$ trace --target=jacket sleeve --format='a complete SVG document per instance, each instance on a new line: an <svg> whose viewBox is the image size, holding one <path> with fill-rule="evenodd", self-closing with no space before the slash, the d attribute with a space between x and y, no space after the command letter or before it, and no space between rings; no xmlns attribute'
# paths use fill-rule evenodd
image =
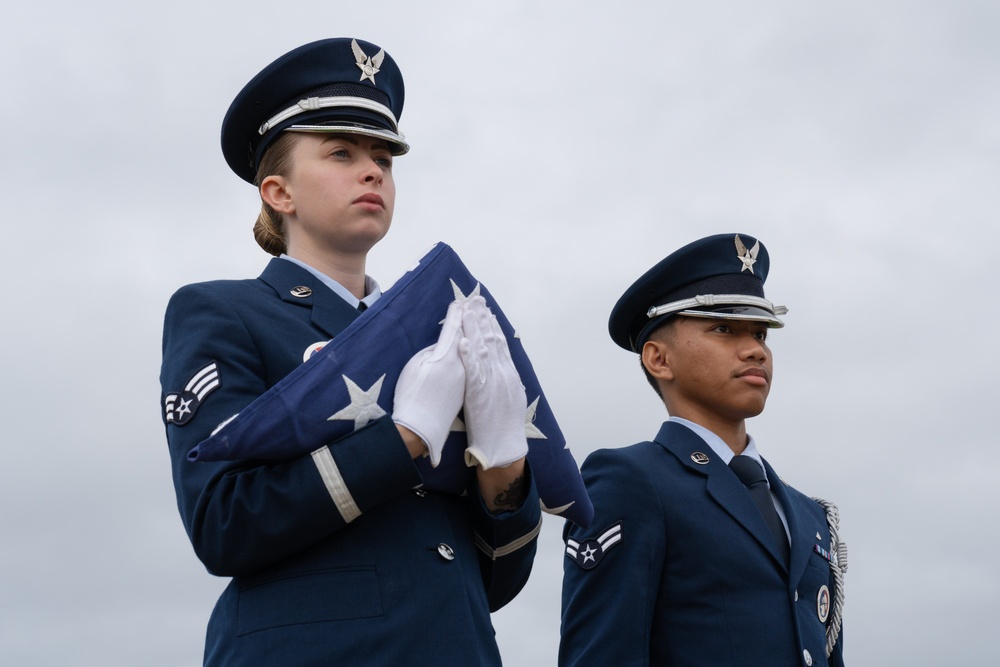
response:
<svg viewBox="0 0 1000 667"><path fill-rule="evenodd" d="M495 612L514 599L527 581L532 567L542 520L539 497L528 464L525 468L530 491L519 509L494 515L489 512L477 489L472 489L469 494L476 545L479 549L481 570L491 613Z"/></svg>
<svg viewBox="0 0 1000 667"><path fill-rule="evenodd" d="M267 376L275 371L265 363L263 350L244 320L231 295L210 283L184 287L171 298L165 317L161 379L161 400L179 510L197 555L213 574L232 576L245 575L297 553L335 533L369 509L419 484L421 478L389 415L332 443L318 443L314 453L285 462L253 461L189 462L186 454L227 418L232 417L281 378ZM171 397L191 387L202 391L200 399L188 394L181 420L176 401L172 420L167 418ZM192 383L204 369L213 369L218 385L208 391Z"/></svg>
<svg viewBox="0 0 1000 667"><path fill-rule="evenodd" d="M601 450L589 456L582 467L583 478L595 508L595 518L586 531L568 521L563 534L567 544L563 559L562 618L558 665L566 667L615 665L633 667L650 665L650 635L666 545L665 515L660 508L657 494L641 465L620 450Z"/></svg>

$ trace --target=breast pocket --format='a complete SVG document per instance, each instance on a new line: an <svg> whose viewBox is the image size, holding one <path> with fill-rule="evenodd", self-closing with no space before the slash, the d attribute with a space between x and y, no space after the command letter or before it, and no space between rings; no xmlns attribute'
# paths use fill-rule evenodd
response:
<svg viewBox="0 0 1000 667"><path fill-rule="evenodd" d="M806 617L811 617L819 627L825 627L830 614L832 598L831 564L822 557L814 553L810 558L797 588L800 598L800 605L806 607Z"/></svg>
<svg viewBox="0 0 1000 667"><path fill-rule="evenodd" d="M332 570L299 574L250 583L240 589L238 607L237 635L243 635L270 628L299 624L376 617L383 614L377 571L375 567Z"/></svg>

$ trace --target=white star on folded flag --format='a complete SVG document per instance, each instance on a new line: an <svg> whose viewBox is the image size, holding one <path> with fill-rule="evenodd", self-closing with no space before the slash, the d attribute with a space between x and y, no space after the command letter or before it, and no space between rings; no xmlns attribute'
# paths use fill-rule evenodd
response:
<svg viewBox="0 0 1000 667"><path fill-rule="evenodd" d="M384 374L367 390L362 390L358 385L345 375L342 376L346 384L351 400L350 404L329 417L328 420L355 420L355 430L360 429L370 421L377 419L387 414L377 402L385 376Z"/></svg>
<svg viewBox="0 0 1000 667"><path fill-rule="evenodd" d="M538 429L534 423L540 397L539 396L527 407L525 421L525 433L527 438L542 439L548 439L540 429Z"/></svg>
<svg viewBox="0 0 1000 667"><path fill-rule="evenodd" d="M480 297L480 285L478 282L469 295L465 295L452 278L449 280L452 287L455 299L460 303L464 303L479 295Z"/></svg>
<svg viewBox="0 0 1000 667"><path fill-rule="evenodd" d="M480 296L480 283L476 283L475 288L471 291L469 295L465 295L454 281L455 280L450 280L455 299L459 303L465 303L475 297ZM519 334L515 330L513 338L520 339ZM439 323L443 323L443 320Z"/></svg>

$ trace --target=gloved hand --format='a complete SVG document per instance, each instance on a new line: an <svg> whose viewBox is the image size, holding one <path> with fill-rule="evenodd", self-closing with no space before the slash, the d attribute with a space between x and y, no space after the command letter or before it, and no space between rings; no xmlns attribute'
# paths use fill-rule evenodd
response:
<svg viewBox="0 0 1000 667"><path fill-rule="evenodd" d="M479 465L485 470L494 467L505 467L527 454L528 448L525 432L526 394L510 354L506 339L496 319L486 305L482 296L469 299L463 310L463 329L465 336L460 345L461 357L466 370L465 399L464 412L468 441L465 457L467 465Z"/></svg>
<svg viewBox="0 0 1000 667"><path fill-rule="evenodd" d="M432 466L437 466L441 459L441 453L452 425L462 405L465 388L465 371L458 346L462 338L462 322L463 306L456 301L450 305L437 343L418 352L408 361L401 372L395 389L394 400L393 421L413 431L427 446Z"/></svg>

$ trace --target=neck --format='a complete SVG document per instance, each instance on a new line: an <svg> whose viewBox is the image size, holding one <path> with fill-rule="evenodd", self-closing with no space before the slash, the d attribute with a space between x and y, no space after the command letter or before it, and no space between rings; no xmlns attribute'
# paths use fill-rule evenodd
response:
<svg viewBox="0 0 1000 667"><path fill-rule="evenodd" d="M733 452L736 455L740 455L746 448L748 442L745 422L740 422L738 426L734 425L730 426L717 424L706 427L721 438Z"/></svg>
<svg viewBox="0 0 1000 667"><path fill-rule="evenodd" d="M668 410L669 414L692 422L707 429L719 437L732 450L735 455L740 455L746 448L748 441L745 420L732 421L720 418L716 416L703 414L693 410L672 410Z"/></svg>
<svg viewBox="0 0 1000 667"><path fill-rule="evenodd" d="M307 248L290 244L285 254L303 262L331 278L351 292L356 298L361 299L365 298L366 275L365 270L366 254L359 255L350 253L320 253L312 252Z"/></svg>

